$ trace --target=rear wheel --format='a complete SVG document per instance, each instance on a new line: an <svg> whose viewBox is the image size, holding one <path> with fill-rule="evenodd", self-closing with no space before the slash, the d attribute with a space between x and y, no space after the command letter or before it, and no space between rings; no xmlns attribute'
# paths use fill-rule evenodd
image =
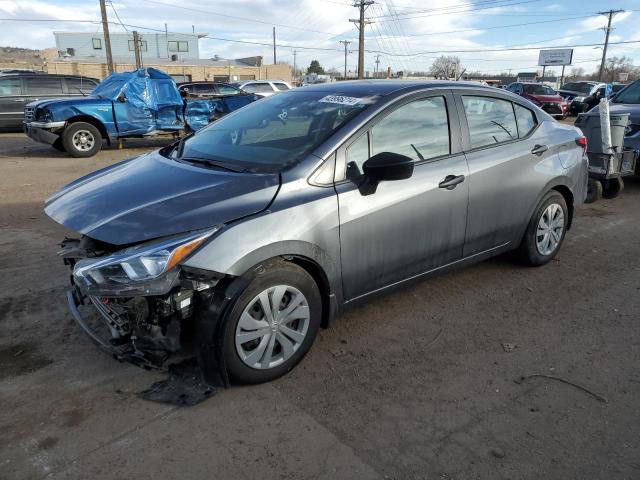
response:
<svg viewBox="0 0 640 480"><path fill-rule="evenodd" d="M290 371L304 356L311 347L321 323L322 307L319 290L314 280L305 270L291 263L278 261L265 266L264 272L257 275L238 299L231 312L225 334L224 355L231 379L241 383L260 383L272 380Z"/></svg>
<svg viewBox="0 0 640 480"><path fill-rule="evenodd" d="M530 221L519 249L519 255L523 262L531 266L540 266L545 264L555 257L561 246L564 239L569 219L567 206L564 197L558 192L552 191L547 193L540 203Z"/></svg>
<svg viewBox="0 0 640 480"><path fill-rule="evenodd" d="M589 178L587 186L587 195L584 203L593 203L601 198L603 194L603 186L601 181L594 179Z"/></svg>
<svg viewBox="0 0 640 480"><path fill-rule="evenodd" d="M603 187L602 196L607 199L612 199L617 197L623 191L624 187L624 183L622 177L612 178L605 181Z"/></svg>
<svg viewBox="0 0 640 480"><path fill-rule="evenodd" d="M74 157L82 158L92 156L96 154L101 150L102 144L102 137L98 129L92 124L84 122L76 122L67 126L63 132L62 137L62 144L67 152Z"/></svg>

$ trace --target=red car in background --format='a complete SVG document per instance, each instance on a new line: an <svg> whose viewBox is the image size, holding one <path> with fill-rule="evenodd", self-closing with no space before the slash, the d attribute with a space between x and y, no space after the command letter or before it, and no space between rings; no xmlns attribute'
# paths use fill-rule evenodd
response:
<svg viewBox="0 0 640 480"><path fill-rule="evenodd" d="M507 86L507 90L522 96L541 108L549 114L558 119L563 119L569 114L569 105L557 92L547 85L540 83L525 83L515 82Z"/></svg>

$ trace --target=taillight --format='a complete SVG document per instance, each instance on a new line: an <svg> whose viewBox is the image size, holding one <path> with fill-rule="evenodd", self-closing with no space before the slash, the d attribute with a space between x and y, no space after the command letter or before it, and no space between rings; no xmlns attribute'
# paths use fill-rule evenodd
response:
<svg viewBox="0 0 640 480"><path fill-rule="evenodd" d="M583 151L583 154L587 152L587 138L584 136L583 136L576 138L576 140L575 141L578 146L582 147Z"/></svg>

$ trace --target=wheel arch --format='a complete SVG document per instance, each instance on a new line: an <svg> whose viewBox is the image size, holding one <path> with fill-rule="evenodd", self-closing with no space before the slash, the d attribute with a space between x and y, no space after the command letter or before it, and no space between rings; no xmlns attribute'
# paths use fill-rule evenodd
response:
<svg viewBox="0 0 640 480"><path fill-rule="evenodd" d="M554 190L560 193L564 198L567 205L568 211L568 216L567 231L571 228L574 215L574 197L573 193L570 188L563 184L559 184L552 187L551 190Z"/></svg>
<svg viewBox="0 0 640 480"><path fill-rule="evenodd" d="M110 145L111 142L110 137L106 128L104 124L98 119L90 115L80 114L72 117L67 120L67 125L80 122L85 122L90 124L97 128L101 135L103 139L107 140Z"/></svg>

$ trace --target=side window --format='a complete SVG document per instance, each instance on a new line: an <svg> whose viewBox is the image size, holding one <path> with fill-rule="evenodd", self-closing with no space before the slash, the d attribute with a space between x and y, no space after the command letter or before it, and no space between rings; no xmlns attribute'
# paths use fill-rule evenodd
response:
<svg viewBox="0 0 640 480"><path fill-rule="evenodd" d="M346 177L349 179L353 179L359 177L362 173L362 166L366 160L370 157L369 152L369 137L368 133L366 133L348 147L346 151Z"/></svg>
<svg viewBox="0 0 640 480"><path fill-rule="evenodd" d="M215 95L216 93L214 85L210 84L193 84L191 89L191 93L194 93L200 95L207 96Z"/></svg>
<svg viewBox="0 0 640 480"><path fill-rule="evenodd" d="M431 97L424 99L416 100L401 106L385 117L371 129L372 143L372 156L381 152L391 152L400 154L410 157L416 161L427 160L450 153L450 140L447 110L444 97Z"/></svg>
<svg viewBox="0 0 640 480"><path fill-rule="evenodd" d="M269 83L262 82L264 83L258 83L254 84L255 89L254 91L258 93L264 93L273 92L273 89Z"/></svg>
<svg viewBox="0 0 640 480"><path fill-rule="evenodd" d="M522 138L529 134L532 130L536 127L537 123L535 115L532 111L526 108L514 103L515 115L516 115L518 130L519 137Z"/></svg>
<svg viewBox="0 0 640 480"><path fill-rule="evenodd" d="M8 78L0 79L0 96L5 96L22 95L21 79L17 77Z"/></svg>
<svg viewBox="0 0 640 480"><path fill-rule="evenodd" d="M476 148L512 140L518 138L518 132L512 103L506 100L491 97L469 96L462 96L470 137L471 148Z"/></svg>
<svg viewBox="0 0 640 480"><path fill-rule="evenodd" d="M273 84L277 90L282 91L289 90L289 87L285 84L281 82L274 82Z"/></svg>
<svg viewBox="0 0 640 480"><path fill-rule="evenodd" d="M96 86L95 82L87 79L77 78L65 78L68 94L80 94L87 95L91 93Z"/></svg>
<svg viewBox="0 0 640 480"><path fill-rule="evenodd" d="M25 79L26 95L61 95L63 94L61 78L57 77L50 77L43 75L42 76L32 77L26 77Z"/></svg>
<svg viewBox="0 0 640 480"><path fill-rule="evenodd" d="M233 87L229 85L222 84L218 84L217 87L219 94L224 95L236 95L240 93L240 91L234 87Z"/></svg>

